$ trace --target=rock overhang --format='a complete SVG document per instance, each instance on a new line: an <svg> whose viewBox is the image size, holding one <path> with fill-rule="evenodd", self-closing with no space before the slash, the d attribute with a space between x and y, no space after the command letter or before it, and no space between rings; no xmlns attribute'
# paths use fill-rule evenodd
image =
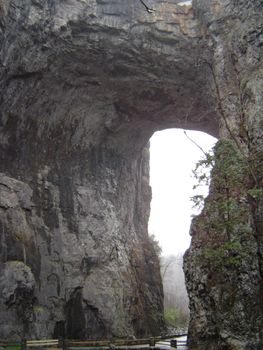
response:
<svg viewBox="0 0 263 350"><path fill-rule="evenodd" d="M0 209L0 218L5 231L4 244L9 257L2 253L1 260L18 260L31 266L38 289L33 289L37 294L30 302L27 322L36 317L30 331L36 337L52 336L64 321L68 335L74 338L82 332L84 338L90 335L89 326L95 325L92 331L97 336L112 334L114 328L123 337L125 329L138 336L157 334L163 325L162 310L162 292L158 261L147 236L147 223L151 193L148 183L148 153L140 152L154 131L172 127L201 130L216 136L231 138L236 132L236 142L245 146L257 162L256 173L261 181L262 99L260 93L262 70L261 62L262 36L262 1L194 0L193 7L176 5L177 1L103 0L9 0L0 3L0 40L1 44L0 79L1 94L0 127L0 171L9 177L10 191L4 191L5 202ZM239 320L231 310L227 310L226 322L222 322L222 303L218 304L218 320L214 316L215 307L208 282L206 286L210 307L202 290L198 295L200 262L195 262L196 246L202 249L197 235L188 256L188 284L190 292L192 315L190 341L208 338L218 329L217 337L239 329ZM262 321L261 304L255 306L262 289L254 276L250 281L255 286L248 302L247 284L238 280L234 287L239 289L240 295L246 295L247 320L242 326L246 331L248 340L255 333L255 344L260 336ZM249 222L254 233L248 239L254 244L248 255L253 261L257 275L262 276L261 212L261 204L256 208L253 203ZM111 286L120 292L122 303L110 293L103 299L95 292L90 295L82 290L101 274L113 281L121 281L122 285ZM8 337L17 323L17 338L22 329L22 324L13 307L12 316L1 302L1 321L6 327L1 336ZM25 208L13 198L18 178L33 205ZM227 271L227 276L232 273L233 281L251 273L251 264L247 264L246 273L238 276L235 269ZM80 312L82 321L75 326L70 320L76 312ZM114 315L102 308L104 299L111 310L119 310ZM18 219L24 223L19 226L19 238L12 222L16 223ZM244 338L244 332L237 331L235 336ZM215 288L215 296L223 284L217 284ZM205 321L203 331L199 329L200 321ZM258 319L255 325L251 309ZM221 339L224 345L233 341ZM119 327L119 315L124 323ZM144 2L152 11L147 12ZM33 237L28 245L29 234Z"/></svg>
<svg viewBox="0 0 263 350"><path fill-rule="evenodd" d="M192 6L179 6L177 1L151 1L146 4L155 11L148 13L140 0L126 1L113 1L56 1L51 4L45 1L24 2L24 6L11 7L8 11L16 20L8 18L6 22L6 32L2 33L3 44L2 61L5 68L3 72L7 87L6 95L15 89L21 90L19 103L24 105L21 117L35 124L39 141L47 129L58 135L61 127L74 129L71 148L85 149L93 143L91 135L107 147L117 148L120 153L140 152L154 131L172 127L199 130L210 133L214 136L218 136L218 125L214 100L212 76L210 70L211 53L204 34L195 17ZM21 34L15 38L10 34L15 27ZM21 54L14 58L18 46ZM101 110L100 117L96 112L92 117L93 111ZM22 88L27 79L26 90Z"/></svg>

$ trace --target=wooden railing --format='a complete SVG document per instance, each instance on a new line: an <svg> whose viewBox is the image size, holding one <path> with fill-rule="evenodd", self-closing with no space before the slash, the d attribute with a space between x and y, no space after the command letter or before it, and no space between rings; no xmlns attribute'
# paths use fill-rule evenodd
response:
<svg viewBox="0 0 263 350"><path fill-rule="evenodd" d="M60 341L57 339L49 339L45 340L24 340L22 350L25 350L29 348L44 347L50 348L55 347L59 348L60 346Z"/></svg>
<svg viewBox="0 0 263 350"><path fill-rule="evenodd" d="M139 339L127 339L105 340L80 340L58 339L30 340L24 339L21 343L21 350L28 350L31 348L46 348L50 349L59 348L63 350L68 350L76 348L105 348L110 349L133 346L133 347L137 345L141 347L141 346L145 345L148 347L155 347L156 343L157 343L163 340L170 340L170 346L176 348L178 343L181 342L174 339L182 336L186 336L188 334L173 334L175 335L153 337L149 338ZM0 340L0 346L4 347L8 347L8 342Z"/></svg>
<svg viewBox="0 0 263 350"><path fill-rule="evenodd" d="M64 348L65 349L72 348L85 347L89 348L90 347L95 348L106 347L106 348L123 347L134 346L139 345L137 346L147 345L151 347L153 347L159 342L162 340L169 340L178 337L187 336L187 334L175 334L177 335L162 336L140 339L120 339L108 341L108 340L101 341L93 340L79 340L73 341L75 340L65 340L66 344ZM171 343L171 346L175 347L176 341L173 341L173 346Z"/></svg>

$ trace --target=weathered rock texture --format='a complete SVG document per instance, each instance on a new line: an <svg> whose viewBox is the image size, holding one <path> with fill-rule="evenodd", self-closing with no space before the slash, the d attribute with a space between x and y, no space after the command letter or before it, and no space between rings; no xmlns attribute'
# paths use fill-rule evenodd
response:
<svg viewBox="0 0 263 350"><path fill-rule="evenodd" d="M263 345L263 279L263 228L262 223L263 147L262 121L263 101L263 67L262 63L263 53L263 1L197 1L193 3L201 22L207 30L207 35L212 42L213 54L211 69L214 79L215 92L217 99L219 116L221 121L220 130L221 140L215 148L215 162L209 196L202 214L193 221L191 230L192 236L191 246L185 257L185 268L190 304L191 315L189 341L195 349L261 349Z"/></svg>
<svg viewBox="0 0 263 350"><path fill-rule="evenodd" d="M235 138L261 161L262 75L262 44L261 1L232 2L222 1L195 1L194 7L177 5L178 1L148 0L147 5L156 11L148 13L140 0L1 0L0 5L0 41L1 45L0 66L1 101L0 118L0 190L1 274L0 337L17 338L24 336L37 337L65 335L74 338L159 334L163 326L162 309L162 291L158 260L147 234L147 224L151 194L148 182L148 152L145 146L154 131L172 127L201 130L217 136ZM210 318L215 310L213 302L206 304L207 294L198 293L201 278L206 278L206 268L196 260L200 230L193 238L192 247L187 256L186 266L192 314L190 338L197 348L202 340L210 339L213 326L226 333L232 331L229 324L222 324L219 312ZM246 311L257 300L262 273L260 262L262 248L261 207L257 205L249 222L255 255L252 275L250 265L245 266L246 273L253 278L249 302L240 301ZM259 330L262 325L262 310L258 309L256 326L250 327L251 315L246 326L234 332L234 338L244 336L244 345L251 332L255 344L259 342ZM227 336L223 336L220 331L214 334L219 345L234 346ZM240 114L253 139L250 144L241 132ZM233 307L225 310L224 318L232 315L231 322L236 324ZM204 328L198 327L200 315L204 315ZM219 280L213 285L217 291L222 287ZM243 291L243 282L237 279L237 286ZM224 122L225 117L229 121L230 133ZM209 294L209 285L206 279L203 283ZM258 182L262 173L257 165ZM233 266L230 275L236 274Z"/></svg>

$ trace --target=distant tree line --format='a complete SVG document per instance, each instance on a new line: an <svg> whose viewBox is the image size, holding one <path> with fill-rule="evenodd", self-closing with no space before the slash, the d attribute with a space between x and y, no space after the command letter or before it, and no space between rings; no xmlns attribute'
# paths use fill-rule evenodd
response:
<svg viewBox="0 0 263 350"><path fill-rule="evenodd" d="M189 302L185 285L185 281L183 269L183 254L177 254L179 255L161 256L161 272L163 281L164 295L164 307L165 319L168 327L180 328L185 328L188 326L189 316L189 310L188 306Z"/></svg>

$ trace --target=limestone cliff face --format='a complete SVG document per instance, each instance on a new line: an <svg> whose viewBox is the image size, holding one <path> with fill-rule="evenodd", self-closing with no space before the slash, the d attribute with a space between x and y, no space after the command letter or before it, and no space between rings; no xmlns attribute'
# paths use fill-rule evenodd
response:
<svg viewBox="0 0 263 350"><path fill-rule="evenodd" d="M122 126L129 123L129 116L122 113L114 76L120 74L117 68L122 63L113 57L125 55L125 49L118 46L126 19L122 17L122 6L111 9L107 3L68 1L22 1L1 2L1 131L0 160L1 276L0 337L19 339L24 334L28 337L48 337L65 335L70 338L104 338L112 336L142 336L159 333L163 328L162 302L163 296L158 259L147 235L147 225L151 192L149 187L148 150L142 151L148 140L136 146L140 152L125 155L111 147L115 140L115 135ZM131 144L137 144L136 134L142 131L134 126L129 135ZM113 45L113 52L106 50ZM128 12L133 9L127 4Z"/></svg>
<svg viewBox="0 0 263 350"><path fill-rule="evenodd" d="M197 69L196 58L206 52L191 8L176 6L176 2L159 2L150 4L157 10L151 16L140 1L77 1L13 0L1 2L1 67L0 164L1 272L1 302L0 337L19 338L24 334L28 337L47 337L65 335L70 338L99 338L111 336L142 336L161 333L163 326L163 296L158 260L147 234L147 226L151 193L148 182L148 152L144 149L153 131L170 125L216 132L215 113L207 89L206 71Z"/></svg>
<svg viewBox="0 0 263 350"><path fill-rule="evenodd" d="M263 80L262 60L263 54L263 40L262 1L197 1L194 5L212 43L213 51L213 62L211 66L221 123L220 130L221 141L217 145L215 155L215 164L209 196L202 214L194 220L191 228L192 244L185 256L185 269L189 295L191 303L191 316L189 340L193 347L199 349L258 349L262 347L263 341L262 327L263 323L263 306L262 301L263 275L262 264L263 260L262 201L262 114L263 98L262 94Z"/></svg>
<svg viewBox="0 0 263 350"><path fill-rule="evenodd" d="M71 338L79 338L121 336L156 334L163 327L162 312L162 291L159 272L159 263L147 234L146 222L142 221L149 214L144 205L150 200L151 194L148 183L148 170L145 166L143 157L126 167L124 163L110 155L111 162L107 166L99 154L94 155L92 168L83 160L83 164L68 164L63 169L55 171L47 166L39 170L29 184L1 174L0 180L1 242L1 319L0 323L1 336L11 338L25 335L35 337L58 336L64 333ZM79 171L81 166L84 172L81 178ZM89 174L87 179L84 174Z"/></svg>
<svg viewBox="0 0 263 350"><path fill-rule="evenodd" d="M186 273L191 305L190 341L198 348L204 340L214 339L211 346L215 349L245 349L250 335L253 339L250 348L255 350L260 341L259 331L262 326L262 311L259 299L262 280L262 205L259 194L261 180L262 68L262 1L196 1L190 6L179 6L177 1L148 0L147 5L155 10L150 14L139 0L106 0L7 0L0 2L0 195L1 264L0 295L0 337L19 338L24 335L32 337L45 337L65 335L70 338L79 338L157 334L163 329L162 306L162 291L158 260L147 234L150 197L147 142L154 131L172 127L200 130L231 140L242 155L253 156L253 172L244 171L244 180L240 180L245 193L256 186L257 202L250 202L243 217L250 228L247 233L249 259L241 267L227 266L230 278L237 274L235 291L225 277L221 280L215 277L211 286L207 273L218 265L196 258L206 243L202 227L194 223L192 246L186 257ZM237 296L229 308L220 293L223 284L228 286L229 294ZM215 186L209 197L214 204L220 190ZM240 319L235 317L240 309L247 322L239 328ZM212 240L216 245L221 234L219 229ZM249 292L245 291L245 282L249 279ZM236 197L236 191L232 188L230 196ZM239 341L245 333L244 342Z"/></svg>

